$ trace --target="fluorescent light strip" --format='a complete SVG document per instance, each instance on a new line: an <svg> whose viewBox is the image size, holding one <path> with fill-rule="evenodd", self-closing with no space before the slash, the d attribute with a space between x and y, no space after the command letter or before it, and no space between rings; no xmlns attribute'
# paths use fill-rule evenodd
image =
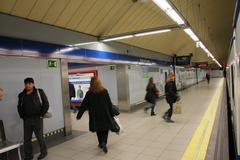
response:
<svg viewBox="0 0 240 160"><path fill-rule="evenodd" d="M134 36L132 35L125 35L127 36L113 37L115 38L104 39L103 41L105 42L117 40L123 39L132 38Z"/></svg>
<svg viewBox="0 0 240 160"><path fill-rule="evenodd" d="M70 45L68 46L77 46L88 45L98 43L98 41L93 41L91 42L87 42L81 43Z"/></svg>
<svg viewBox="0 0 240 160"><path fill-rule="evenodd" d="M205 51L203 52L206 52L209 57L211 57L214 62L220 67L222 67L222 65L217 61L209 50L205 47L203 43L199 41L200 42L196 42L199 44L200 48L201 48Z"/></svg>
<svg viewBox="0 0 240 160"><path fill-rule="evenodd" d="M168 1L169 0L153 0L153 2L163 10L170 18L178 24L180 25L185 24L185 22L177 12L177 11L174 10L174 9Z"/></svg>
<svg viewBox="0 0 240 160"><path fill-rule="evenodd" d="M210 52L209 56L213 59L214 57Z"/></svg>
<svg viewBox="0 0 240 160"><path fill-rule="evenodd" d="M172 7L168 0L152 0L155 4L161 8L170 18L178 24L180 25L185 24L184 18L183 20L181 16L181 15L178 14L176 10ZM186 28L188 29L184 29L184 30L191 38L192 39L196 42L200 40L199 39L190 28ZM222 67L217 60L214 59L214 57L211 53L204 45L201 41L199 44L199 45L211 58L215 60L215 61L219 66L220 67Z"/></svg>
<svg viewBox="0 0 240 160"><path fill-rule="evenodd" d="M167 32L169 32L172 30L170 29L161 29L163 30L150 31L148 32L138 33L131 35L122 36L118 37L110 38L103 39L102 41L106 42L111 41L123 39L131 38L135 37L144 36L156 34Z"/></svg>
<svg viewBox="0 0 240 160"><path fill-rule="evenodd" d="M199 39L190 28L187 28L183 30L192 38L190 39L194 39L192 40L196 42L199 41Z"/></svg>
<svg viewBox="0 0 240 160"><path fill-rule="evenodd" d="M140 36L144 36L156 34L167 32L170 32L172 30L168 29L164 29L166 30L162 30L152 31L146 32L134 34L134 36L139 37Z"/></svg>

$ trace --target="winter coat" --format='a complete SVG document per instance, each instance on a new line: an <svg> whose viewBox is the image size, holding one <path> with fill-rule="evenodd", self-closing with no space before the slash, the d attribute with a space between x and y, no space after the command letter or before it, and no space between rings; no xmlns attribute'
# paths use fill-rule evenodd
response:
<svg viewBox="0 0 240 160"><path fill-rule="evenodd" d="M172 104L170 103L175 103L177 99L177 91L176 86L174 81L168 81L165 85L165 94L167 102L167 103Z"/></svg>
<svg viewBox="0 0 240 160"><path fill-rule="evenodd" d="M77 119L80 119L85 111L88 110L89 116L89 130L93 132L111 130L112 127L113 129L113 118L112 103L109 95L107 90L103 90L103 91L98 93L94 93L90 91L87 92L78 112Z"/></svg>
<svg viewBox="0 0 240 160"><path fill-rule="evenodd" d="M28 106L24 105L24 99L27 95L26 90L23 90L18 96L18 107L17 105L18 111L20 118L24 119L29 118L39 118L44 116L47 112L49 108L49 103L47 97L42 89L38 89L39 91L40 97L41 95L42 104L41 104L37 91L38 90L34 87L33 91L30 95L31 100L32 100L33 105L32 106Z"/></svg>
<svg viewBox="0 0 240 160"><path fill-rule="evenodd" d="M155 84L151 86L148 85L146 89L146 93L147 92L145 96L145 100L150 103L155 104L156 102L156 92L159 90L156 89L156 85Z"/></svg>
<svg viewBox="0 0 240 160"><path fill-rule="evenodd" d="M75 89L73 84L69 82L69 95L70 101L72 97L75 97Z"/></svg>

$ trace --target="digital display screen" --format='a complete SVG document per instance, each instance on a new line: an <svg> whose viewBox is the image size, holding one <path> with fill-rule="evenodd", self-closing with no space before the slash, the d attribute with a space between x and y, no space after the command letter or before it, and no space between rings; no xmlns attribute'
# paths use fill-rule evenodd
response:
<svg viewBox="0 0 240 160"><path fill-rule="evenodd" d="M191 56L180 56L176 57L176 63L175 61L176 65L180 66L185 65L190 65L191 61Z"/></svg>

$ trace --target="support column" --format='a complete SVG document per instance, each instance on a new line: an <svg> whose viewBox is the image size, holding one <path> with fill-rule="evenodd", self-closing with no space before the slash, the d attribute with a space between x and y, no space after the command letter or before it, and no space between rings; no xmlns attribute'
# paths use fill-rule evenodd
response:
<svg viewBox="0 0 240 160"><path fill-rule="evenodd" d="M64 116L64 124L65 132L65 136L71 135L72 133L71 116L70 108L69 93L69 86L68 69L68 62L65 60L61 59L61 71L62 87L62 96Z"/></svg>
<svg viewBox="0 0 240 160"><path fill-rule="evenodd" d="M120 110L125 111L130 111L131 107L130 102L129 87L128 70L128 66L126 65L117 65L117 82L118 98L118 106Z"/></svg>

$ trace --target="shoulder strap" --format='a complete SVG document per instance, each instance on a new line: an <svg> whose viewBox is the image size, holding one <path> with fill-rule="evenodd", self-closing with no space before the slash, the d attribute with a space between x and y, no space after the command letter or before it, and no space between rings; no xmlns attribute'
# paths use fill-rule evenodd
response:
<svg viewBox="0 0 240 160"><path fill-rule="evenodd" d="M39 89L37 89L37 92L40 103L42 106L42 100L40 94Z"/></svg>

